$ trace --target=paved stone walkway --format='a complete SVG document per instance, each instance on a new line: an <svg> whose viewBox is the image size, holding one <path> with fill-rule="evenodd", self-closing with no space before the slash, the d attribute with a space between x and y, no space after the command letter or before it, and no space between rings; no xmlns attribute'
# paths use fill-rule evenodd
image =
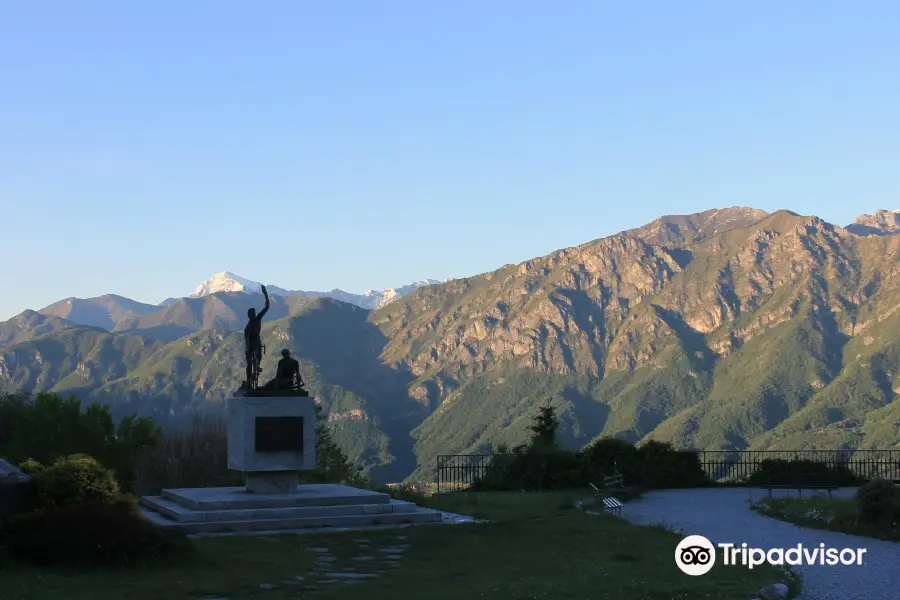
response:
<svg viewBox="0 0 900 600"><path fill-rule="evenodd" d="M410 544L406 543L407 536L398 533L393 539L395 543L388 545L382 544L375 547L369 539L362 537L353 540L360 552L342 565L326 545L307 548L317 556L313 569L294 578L275 583L266 582L259 585L261 590L271 590L286 587L300 591L317 591L331 585L340 584L352 585L376 578L388 570L399 568L403 557ZM399 529L418 525L403 524L354 528L329 528L266 532L260 532L256 535L267 536L289 533L306 533L356 531L363 532L372 530ZM428 525L475 523L484 521L469 516L441 511L443 520ZM208 537L226 535L248 535L243 533L225 533L223 534L200 534L192 537ZM226 597L209 597L201 600L230 600Z"/></svg>
<svg viewBox="0 0 900 600"><path fill-rule="evenodd" d="M900 600L900 543L803 528L761 515L749 507L748 498L757 501L766 495L766 491L756 488L718 488L654 491L626 504L621 516L637 524L660 524L679 529L686 535L703 535L715 543L743 543L764 549L795 546L800 542L806 547L818 547L820 543L836 548L867 548L862 566L829 566L823 565L792 567L803 579L802 590L799 600ZM835 493L839 497L851 498L856 489L844 488Z"/></svg>
<svg viewBox="0 0 900 600"><path fill-rule="evenodd" d="M408 538L403 535L395 535L393 544L376 546L367 538L359 538L354 541L359 553L342 564L327 546L310 547L308 550L318 555L312 570L293 578L276 583L262 583L259 589L270 590L285 587L295 588L299 591L317 591L331 585L351 585L377 578L387 570L399 568L405 552L411 546L404 541Z"/></svg>

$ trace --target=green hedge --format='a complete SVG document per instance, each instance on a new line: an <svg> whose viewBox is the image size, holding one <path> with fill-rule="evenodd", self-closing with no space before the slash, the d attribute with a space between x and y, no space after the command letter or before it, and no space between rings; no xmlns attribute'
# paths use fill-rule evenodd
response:
<svg viewBox="0 0 900 600"><path fill-rule="evenodd" d="M892 481L875 479L858 488L855 497L858 513L858 520L862 524L890 529L897 529L900 518L900 490Z"/></svg>
<svg viewBox="0 0 900 600"><path fill-rule="evenodd" d="M791 460L779 459L765 459L760 462L758 468L745 482L749 485L789 485L796 484L842 486L855 486L864 483L865 479L857 475L846 466L839 463L832 463L802 459Z"/></svg>
<svg viewBox="0 0 900 600"><path fill-rule="evenodd" d="M494 455L484 474L473 483L473 490L540 490L585 487L589 482L601 487L604 477L617 471L623 476L626 486L640 486L652 489L704 486L711 483L703 470L697 453L676 450L669 444L650 442L638 447L617 438L599 439L578 453L555 448L544 452L517 452Z"/></svg>

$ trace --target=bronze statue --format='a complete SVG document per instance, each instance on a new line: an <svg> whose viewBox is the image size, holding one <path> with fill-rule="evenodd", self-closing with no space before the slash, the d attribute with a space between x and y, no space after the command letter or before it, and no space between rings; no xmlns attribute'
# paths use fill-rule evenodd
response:
<svg viewBox="0 0 900 600"><path fill-rule="evenodd" d="M282 350L282 358L279 360L275 377L263 385L255 389L261 395L268 393L280 396L302 396L307 397L309 393L305 390L303 380L300 372L299 363L296 359L292 358L288 349Z"/></svg>
<svg viewBox="0 0 900 600"><path fill-rule="evenodd" d="M278 363L276 377L276 389L281 390L303 390L303 380L300 371L299 363L296 359L292 358L288 349L282 349L282 358Z"/></svg>
<svg viewBox="0 0 900 600"><path fill-rule="evenodd" d="M270 308L270 302L266 287L262 284L261 289L265 299L265 306L257 316L255 308L250 308L247 313L249 319L244 331L246 366L246 381L242 389L255 390L258 386L259 376L261 369L260 365L264 349L261 340L262 319Z"/></svg>

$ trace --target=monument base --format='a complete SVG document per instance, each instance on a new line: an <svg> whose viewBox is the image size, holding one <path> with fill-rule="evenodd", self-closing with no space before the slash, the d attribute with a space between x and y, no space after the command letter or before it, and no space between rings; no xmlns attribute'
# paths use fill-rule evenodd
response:
<svg viewBox="0 0 900 600"><path fill-rule="evenodd" d="M141 501L146 518L161 526L178 528L192 534L271 532L339 527L354 528L440 522L441 512L419 507L412 503L393 500L388 494L333 484L298 485L300 471L315 468L315 442L316 408L312 397L234 397L228 401L228 468L244 472L246 487L197 488L162 490L160 496L144 497Z"/></svg>
<svg viewBox="0 0 900 600"><path fill-rule="evenodd" d="M157 525L178 528L189 534L255 533L334 528L362 528L416 525L442 522L442 514L438 511L420 507L412 503L392 499L388 494L333 484L296 485L291 493L254 494L242 487L198 488L163 490L159 496L141 498L144 516Z"/></svg>
<svg viewBox="0 0 900 600"><path fill-rule="evenodd" d="M316 405L314 399L307 397L234 397L227 401L228 468L249 474L253 472L273 473L277 471L296 472L315 468L315 449Z"/></svg>
<svg viewBox="0 0 900 600"><path fill-rule="evenodd" d="M246 473L246 491L250 493L261 494L288 494L296 492L298 485L299 471L276 471L270 472L252 471Z"/></svg>

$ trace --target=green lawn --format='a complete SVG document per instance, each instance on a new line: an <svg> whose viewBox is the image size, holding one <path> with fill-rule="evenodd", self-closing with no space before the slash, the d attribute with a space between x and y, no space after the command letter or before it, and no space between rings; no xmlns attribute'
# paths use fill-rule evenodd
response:
<svg viewBox="0 0 900 600"><path fill-rule="evenodd" d="M868 525L859 523L857 505L853 499L835 499L824 496L815 496L806 498L780 498L766 499L754 505L754 509L765 515L806 527L828 530L892 541L900 541L900 523L877 525Z"/></svg>
<svg viewBox="0 0 900 600"><path fill-rule="evenodd" d="M0 572L0 600L159 600L196 599L219 596L233 600L256 598L282 600L303 598L389 600L408 597L420 600L464 600L475 599L520 600L685 599L747 600L762 586L782 579L769 569L716 568L707 576L689 577L675 568L674 549L681 536L658 528L641 528L612 517L591 516L570 508L577 496L563 493L461 493L429 499L429 505L494 520L487 524L446 525L372 531L263 537L243 536L197 539L197 557L180 565L109 572L72 573L17 567ZM315 585L318 577L312 569L319 554L310 548L327 548L336 572L348 568L379 577L353 584L339 582ZM403 557L392 566L380 548L406 546ZM260 589L263 583L278 585L274 590ZM360 556L373 556L373 560L352 560Z"/></svg>

